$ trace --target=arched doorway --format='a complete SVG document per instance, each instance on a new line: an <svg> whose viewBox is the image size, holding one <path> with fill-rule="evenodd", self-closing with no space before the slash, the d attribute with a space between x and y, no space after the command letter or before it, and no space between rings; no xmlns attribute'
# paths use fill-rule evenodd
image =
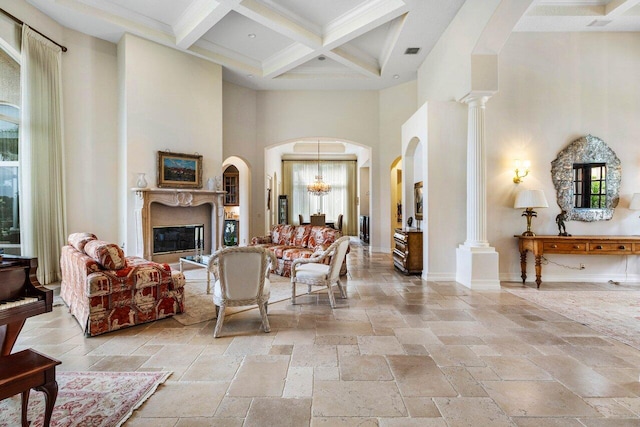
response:
<svg viewBox="0 0 640 427"><path fill-rule="evenodd" d="M225 219L236 219L238 222L238 245L246 245L250 240L251 233L249 217L251 210L251 191L250 187L251 177L250 167L245 160L235 156L231 156L224 161L222 166L223 174L223 190L227 183L233 183L233 176L237 176L236 193L231 197L225 197L224 216ZM227 177L231 179L228 182Z"/></svg>
<svg viewBox="0 0 640 427"><path fill-rule="evenodd" d="M390 234L391 247L393 247L393 233L396 228L402 227L403 221L403 207L404 203L402 186L403 182L402 157L398 156L393 162L390 167L390 198L389 202L390 216Z"/></svg>
<svg viewBox="0 0 640 427"><path fill-rule="evenodd" d="M289 222L295 224L299 222L298 217L301 213L308 222L310 212L316 213L318 207L328 214L327 220L336 220L338 214L343 214L343 233L358 236L359 217L362 206L360 195L361 169L371 159L371 148L362 144L336 138L320 137L304 137L276 143L265 148L265 173L267 181L271 179L273 197L277 200L277 196L288 196ZM326 196L311 196L315 198L324 197L321 201L303 193L307 183L312 182L319 159L322 174L327 182L332 180L332 192ZM337 179L330 177L334 172L327 166L332 162L350 162L348 178ZM311 178L302 178L299 172L294 185L291 162L305 162L308 167L302 168L304 173L314 170ZM333 200L338 197L338 189L348 195L344 196L344 200ZM369 211L368 204L365 211ZM340 206L338 210L335 206Z"/></svg>

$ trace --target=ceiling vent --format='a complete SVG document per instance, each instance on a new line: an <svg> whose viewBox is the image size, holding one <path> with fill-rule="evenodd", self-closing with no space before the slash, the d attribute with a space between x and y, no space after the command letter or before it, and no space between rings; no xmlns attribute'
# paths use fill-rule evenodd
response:
<svg viewBox="0 0 640 427"><path fill-rule="evenodd" d="M600 20L596 19L587 25L587 26L592 27L603 27L607 25L613 21L609 20Z"/></svg>
<svg viewBox="0 0 640 427"><path fill-rule="evenodd" d="M420 50L420 48L418 47L409 47L411 48L407 48L404 53L406 55L413 55L417 54Z"/></svg>

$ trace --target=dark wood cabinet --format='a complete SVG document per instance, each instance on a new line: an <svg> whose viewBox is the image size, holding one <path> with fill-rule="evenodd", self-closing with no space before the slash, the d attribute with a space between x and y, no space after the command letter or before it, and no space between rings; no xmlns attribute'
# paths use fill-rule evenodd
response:
<svg viewBox="0 0 640 427"><path fill-rule="evenodd" d="M421 274L423 266L423 236L421 230L409 228L401 229L395 229L394 236L395 247L393 251L393 258L394 266L405 274Z"/></svg>
<svg viewBox="0 0 640 427"><path fill-rule="evenodd" d="M280 195L278 199L278 224L289 224L288 215L288 199L287 195Z"/></svg>
<svg viewBox="0 0 640 427"><path fill-rule="evenodd" d="M234 166L230 166L225 170L223 174L224 186L224 191L226 191L224 198L224 205L229 206L239 206L239 173L238 169Z"/></svg>
<svg viewBox="0 0 640 427"><path fill-rule="evenodd" d="M361 215L360 217L360 221L359 236L362 242L367 243L369 243L369 216Z"/></svg>

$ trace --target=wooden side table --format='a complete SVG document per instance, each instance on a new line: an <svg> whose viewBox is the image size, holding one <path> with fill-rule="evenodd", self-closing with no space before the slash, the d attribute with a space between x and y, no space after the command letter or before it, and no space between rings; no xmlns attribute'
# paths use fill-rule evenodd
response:
<svg viewBox="0 0 640 427"><path fill-rule="evenodd" d="M23 427L28 427L27 411L30 389L45 392L45 411L44 426L49 427L54 405L57 397L58 387L55 377L55 367L62 363L30 348L10 355L0 357L0 401L17 394L21 392L21 418Z"/></svg>

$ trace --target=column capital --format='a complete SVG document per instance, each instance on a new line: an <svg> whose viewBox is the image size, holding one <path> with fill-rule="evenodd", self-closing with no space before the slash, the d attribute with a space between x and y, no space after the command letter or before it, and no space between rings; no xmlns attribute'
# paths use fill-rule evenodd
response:
<svg viewBox="0 0 640 427"><path fill-rule="evenodd" d="M472 91L467 94L460 99L459 102L467 104L471 106L478 105L482 106L498 91Z"/></svg>

